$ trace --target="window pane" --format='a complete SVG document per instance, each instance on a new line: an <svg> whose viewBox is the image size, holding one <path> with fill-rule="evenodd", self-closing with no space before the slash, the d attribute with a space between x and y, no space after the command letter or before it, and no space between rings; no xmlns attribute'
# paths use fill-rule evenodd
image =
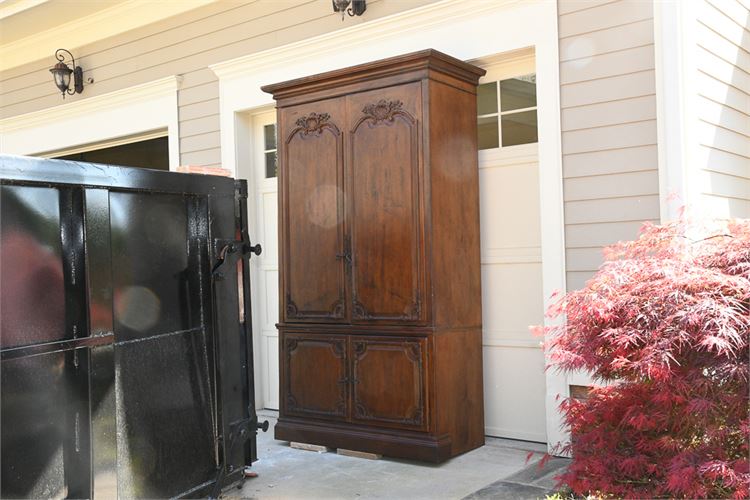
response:
<svg viewBox="0 0 750 500"><path fill-rule="evenodd" d="M478 148L481 150L495 148L499 147L498 124L498 120L496 116L493 117L479 118L478 123Z"/></svg>
<svg viewBox="0 0 750 500"><path fill-rule="evenodd" d="M264 138L265 150L269 150L276 149L276 128L275 124L264 125Z"/></svg>
<svg viewBox="0 0 750 500"><path fill-rule="evenodd" d="M536 110L510 114L502 116L502 144L504 147L508 146L538 142Z"/></svg>
<svg viewBox="0 0 750 500"><path fill-rule="evenodd" d="M500 81L501 103L501 111L507 111L517 109L527 108L536 106L536 87L535 83L536 79L535 73L511 79Z"/></svg>
<svg viewBox="0 0 750 500"><path fill-rule="evenodd" d="M272 178L277 177L277 154L274 150L273 152L269 152L265 153L265 158L266 178Z"/></svg>
<svg viewBox="0 0 750 500"><path fill-rule="evenodd" d="M478 86L477 91L477 114L481 115L497 113L498 109L497 102L497 83L494 82L483 84Z"/></svg>

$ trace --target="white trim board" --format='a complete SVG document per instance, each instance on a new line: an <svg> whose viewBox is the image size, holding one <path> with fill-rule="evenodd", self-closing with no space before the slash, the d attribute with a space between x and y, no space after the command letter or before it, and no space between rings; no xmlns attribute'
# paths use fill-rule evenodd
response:
<svg viewBox="0 0 750 500"><path fill-rule="evenodd" d="M542 0L474 2L470 7L462 0L445 0L377 20L210 66L220 79L221 144L222 164L236 174L236 166L252 147L237 120L244 112L273 104L271 96L262 92L260 86L432 47L463 60L478 60L528 47L534 47L536 59L539 143L538 147L542 240L541 249L545 308L553 291L565 289L565 274L560 109L559 97L558 18L557 3ZM553 445L566 438L561 429L562 420L557 410L557 394L568 395L565 376L548 369L546 376L546 410L548 442Z"/></svg>
<svg viewBox="0 0 750 500"><path fill-rule="evenodd" d="M171 76L143 84L37 111L0 120L0 151L7 154L28 155L47 155L51 152L98 143L129 136L137 136L150 131L166 129L169 140L169 160L170 170L174 170L179 164L179 127L177 94L182 78L178 76Z"/></svg>
<svg viewBox="0 0 750 500"><path fill-rule="evenodd" d="M693 108L692 96L697 95L694 88L695 63L692 56L695 46L695 16L693 3L679 0L654 1L654 37L656 94L658 168L661 223L679 219L681 205L694 206L699 200L698 186L691 180L691 164L696 155L695 125L696 121Z"/></svg>

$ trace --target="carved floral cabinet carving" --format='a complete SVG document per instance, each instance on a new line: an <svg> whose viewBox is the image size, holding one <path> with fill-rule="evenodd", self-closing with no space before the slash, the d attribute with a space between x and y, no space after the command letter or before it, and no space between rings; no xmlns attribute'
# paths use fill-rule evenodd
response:
<svg viewBox="0 0 750 500"><path fill-rule="evenodd" d="M483 70L435 51L430 50L264 87L277 100L279 157L280 277L280 417L276 429L276 438L438 462L484 444L482 382L478 183L476 135L476 84Z"/></svg>

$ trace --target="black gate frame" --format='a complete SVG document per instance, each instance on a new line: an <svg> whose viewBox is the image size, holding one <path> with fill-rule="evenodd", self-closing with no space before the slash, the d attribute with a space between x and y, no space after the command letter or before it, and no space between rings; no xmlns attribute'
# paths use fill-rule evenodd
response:
<svg viewBox="0 0 750 500"><path fill-rule="evenodd" d="M195 305L212 304L202 312L210 316L204 327L213 330L213 360L217 369L214 400L219 432L213 437L218 453L215 475L176 496L181 497L218 496L221 490L236 485L244 479L244 467L257 460L256 436L259 426L254 404L253 353L251 322L249 260L251 253L260 254L260 245L250 245L247 223L247 181L215 176L197 175L67 161L0 155L0 185L53 187L60 191L60 219L65 297L66 332L73 332L70 339L2 349L0 353L0 362L50 353L64 352L68 360L65 370L72 370L77 393L89 396L88 411L76 417L77 427L66 434L66 440L77 441L64 444L65 476L69 498L93 498L101 495L96 479L102 474L113 473L112 465L98 456L99 443L92 443L92 414L90 397L95 371L106 380L114 381L114 363L106 367L97 356L98 347L117 346L112 314L94 325L90 306L99 301L111 301L112 277L98 270L111 268L109 196L109 192L125 192L190 195L200 201L188 207L191 218L204 222L197 231L205 232L208 261L200 265L210 286L203 289ZM238 261L243 295L240 303L237 278ZM244 321L240 317L240 305L244 311ZM109 445L117 446L115 435Z"/></svg>

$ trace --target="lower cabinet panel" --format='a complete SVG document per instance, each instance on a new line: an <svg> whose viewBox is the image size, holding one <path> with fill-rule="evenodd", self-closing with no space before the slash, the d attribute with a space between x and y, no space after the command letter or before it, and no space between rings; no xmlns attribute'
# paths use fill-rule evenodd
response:
<svg viewBox="0 0 750 500"><path fill-rule="evenodd" d="M427 363L426 342L423 338L363 337L352 336L350 343L352 402L352 422L371 425L422 430L427 428L427 395L425 377Z"/></svg>
<svg viewBox="0 0 750 500"><path fill-rule="evenodd" d="M282 349L281 378L282 404L285 414L328 419L346 419L348 412L347 367L346 355L347 347L347 337L342 335L300 334L285 333L283 337Z"/></svg>

